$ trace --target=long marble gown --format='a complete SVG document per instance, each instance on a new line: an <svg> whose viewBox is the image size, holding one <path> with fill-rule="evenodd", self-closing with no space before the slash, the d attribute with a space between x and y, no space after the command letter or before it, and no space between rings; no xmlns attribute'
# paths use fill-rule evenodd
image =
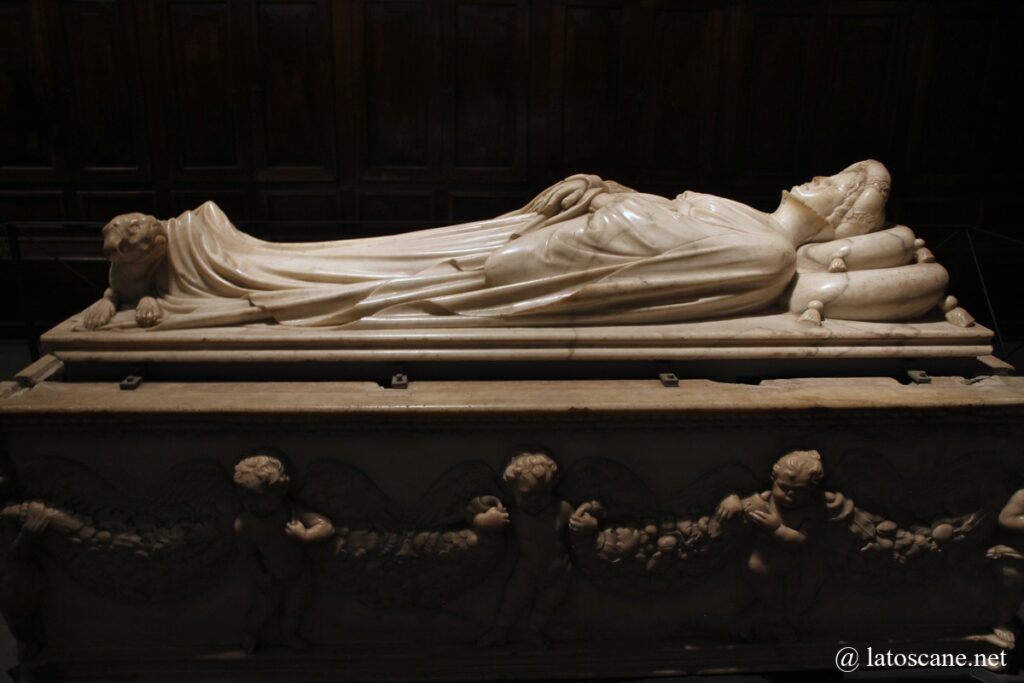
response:
<svg viewBox="0 0 1024 683"><path fill-rule="evenodd" d="M773 217L743 204L716 196L687 192L672 200L634 192L616 194L596 212L541 226L538 214L520 213L485 221L382 237L313 243L269 243L240 232L212 201L168 221L168 260L156 280L165 317L154 329L184 329L265 321L304 326L462 327L674 322L753 312L770 307L795 276L796 249L781 235ZM135 325L123 311L113 322L114 327Z"/></svg>

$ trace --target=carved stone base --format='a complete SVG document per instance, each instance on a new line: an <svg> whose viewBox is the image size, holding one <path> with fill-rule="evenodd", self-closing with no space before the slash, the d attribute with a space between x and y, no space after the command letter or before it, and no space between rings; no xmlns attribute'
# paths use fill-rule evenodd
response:
<svg viewBox="0 0 1024 683"><path fill-rule="evenodd" d="M605 677L697 672L832 668L840 644L877 644L901 652L1000 652L993 633L1013 595L1020 536L1013 531L1014 492L1024 486L1024 378L989 376L976 381L940 376L920 385L881 378L794 379L743 385L691 379L669 387L656 380L416 382L390 390L369 382L145 382L130 392L114 382L34 382L0 384L0 427L14 487L3 506L5 585L25 587L41 565L47 582L38 590L9 590L2 605L9 622L46 645L25 670L72 681L100 673L149 680L351 679ZM256 620L253 604L274 606ZM239 461L258 456L251 472Z"/></svg>
<svg viewBox="0 0 1024 683"><path fill-rule="evenodd" d="M391 330L384 321L377 327L371 319L346 328L297 328L279 325L253 325L207 329L152 332L136 329L86 332L76 328L78 317L73 317L44 334L41 341L48 350L69 362L208 362L238 365L255 362L272 363L303 361L371 362L385 360L391 362L441 361L462 362L499 361L709 361L823 359L970 358L991 353L992 331L982 326L959 327L937 317L899 324L830 320L811 328L789 313L770 313L725 319L674 324L619 327L460 328L448 327Z"/></svg>

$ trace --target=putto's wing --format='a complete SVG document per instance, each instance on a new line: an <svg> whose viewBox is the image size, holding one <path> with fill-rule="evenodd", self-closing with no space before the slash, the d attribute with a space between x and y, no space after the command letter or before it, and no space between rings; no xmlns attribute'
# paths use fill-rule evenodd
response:
<svg viewBox="0 0 1024 683"><path fill-rule="evenodd" d="M365 474L353 466L332 459L324 459L310 463L305 472L304 483L297 497L309 509L326 516L336 523L345 520L364 520L379 523L398 523L404 516L398 506Z"/></svg>
<svg viewBox="0 0 1024 683"><path fill-rule="evenodd" d="M715 468L697 478L675 494L666 504L666 511L678 514L697 516L713 511L721 500L729 494L736 494L742 497L755 493L765 487L768 476L760 477L750 468L743 463L731 462Z"/></svg>
<svg viewBox="0 0 1024 683"><path fill-rule="evenodd" d="M912 472L902 472L885 456L866 450L850 450L841 454L833 464L826 461L826 484L829 489L840 491L856 501L857 507L899 521L922 523L942 517L964 515L985 509L1007 493L1002 478L1002 469L997 454L990 452L979 452L955 459L946 458L940 452L933 455L933 466L924 461Z"/></svg>
<svg viewBox="0 0 1024 683"><path fill-rule="evenodd" d="M594 457L581 460L573 464L562 478L558 491L560 495L572 503L577 505L590 500L598 500L603 504L608 516L613 518L623 516L640 517L657 513L659 508L655 494L640 477L625 466L607 459Z"/></svg>
<svg viewBox="0 0 1024 683"><path fill-rule="evenodd" d="M1003 479L1003 470L997 453L990 451L979 451L950 460L942 458L942 465L929 468L922 478L914 480L913 493L909 498L914 515L920 519L930 519L949 516L964 516L979 511L988 511L993 518L998 514L999 504L1005 499L1007 492Z"/></svg>
<svg viewBox="0 0 1024 683"><path fill-rule="evenodd" d="M882 454L863 449L853 449L843 452L833 459L825 461L825 487L842 493L855 501L858 508L893 518L908 519L915 515L907 508L907 502L910 497L907 484L901 472Z"/></svg>
<svg viewBox="0 0 1024 683"><path fill-rule="evenodd" d="M24 503L5 507L4 516L22 522L41 505L48 522L40 537L41 547L77 581L98 594L123 602L157 602L194 596L215 585L233 559L235 550L229 523L233 500L225 470L215 461L192 460L170 469L160 490L127 496L83 464L61 458L49 458L31 463L20 471Z"/></svg>
<svg viewBox="0 0 1024 683"><path fill-rule="evenodd" d="M171 517L182 514L205 517L221 516L228 517L233 516L237 511L237 499L231 477L221 463L211 459L204 459L185 462L172 467L168 474L171 483L154 496L154 501L151 507L155 512L168 513Z"/></svg>
<svg viewBox="0 0 1024 683"><path fill-rule="evenodd" d="M488 464L481 461L474 461L454 466L441 475L411 508L411 519L418 528L438 527L465 522L467 505L472 498L485 495L501 497L502 492L495 473Z"/></svg>
<svg viewBox="0 0 1024 683"><path fill-rule="evenodd" d="M235 508L235 498L229 475L220 463L211 459L196 459L174 465L159 480L159 484L149 490L127 492L117 489L90 468L76 461L59 457L49 457L30 462L18 472L22 497L26 500L36 500L87 515L100 517L119 516L144 512L173 521L177 518L209 517L231 514Z"/></svg>
<svg viewBox="0 0 1024 683"><path fill-rule="evenodd" d="M26 500L36 500L74 510L81 513L91 514L100 508L107 509L113 504L124 503L127 497L124 493L115 488L89 468L76 461L60 457L46 457L30 461L20 468L18 476L21 497Z"/></svg>
<svg viewBox="0 0 1024 683"><path fill-rule="evenodd" d="M309 550L319 568L332 577L333 584L341 590L352 592L357 601L379 608L412 607L435 608L453 599L486 578L505 550L504 533L472 530L466 519L466 506L473 497L499 494L493 470L483 462L472 462L456 466L440 476L414 506L408 516L402 516L370 480L353 468L331 461L321 461L308 467L307 484L303 490L311 507L335 519L335 535L329 541L311 546Z"/></svg>

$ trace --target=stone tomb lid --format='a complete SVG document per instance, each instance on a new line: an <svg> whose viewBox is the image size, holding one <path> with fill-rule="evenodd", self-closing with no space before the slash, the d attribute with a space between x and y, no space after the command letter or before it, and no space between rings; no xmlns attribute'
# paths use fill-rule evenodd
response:
<svg viewBox="0 0 1024 683"><path fill-rule="evenodd" d="M878 323L825 319L820 326L808 325L787 312L686 323L605 327L451 328L388 329L367 319L357 328L298 328L269 323L216 328L165 331L138 329L84 331L75 327L80 316L74 316L41 336L42 348L66 362L129 363L137 362L245 364L307 362L501 362L531 361L545 363L659 361L755 361L766 365L783 360L971 359L991 354L992 331L983 326L959 327L940 319L907 323Z"/></svg>
<svg viewBox="0 0 1024 683"><path fill-rule="evenodd" d="M672 199L643 193L593 175L577 174L551 186L519 210L492 219L380 237L272 244L242 232L212 201L166 221L142 214L116 216L104 229L104 249L111 261L109 287L98 302L43 336L43 348L67 364L205 364L259 371L260 364L466 364L540 364L554 369L587 364L683 363L695 367L739 363L752 375L765 377L784 365L859 361L866 369L895 361L973 359L991 354L991 331L978 325L947 291L948 273L908 226L887 224L884 214L891 178L882 163L865 159L830 177L819 177L782 193L779 207L771 214L727 198L687 191Z"/></svg>

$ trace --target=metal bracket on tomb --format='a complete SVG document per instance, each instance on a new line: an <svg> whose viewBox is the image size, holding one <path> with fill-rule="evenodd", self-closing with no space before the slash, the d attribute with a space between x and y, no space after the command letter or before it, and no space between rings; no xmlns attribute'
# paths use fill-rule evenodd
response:
<svg viewBox="0 0 1024 683"><path fill-rule="evenodd" d="M407 389L409 381L407 375L403 372L397 372L392 375L389 388L396 389Z"/></svg>
<svg viewBox="0 0 1024 683"><path fill-rule="evenodd" d="M119 384L121 390L135 390L143 383L144 379L141 374L133 374L125 377Z"/></svg>
<svg viewBox="0 0 1024 683"><path fill-rule="evenodd" d="M920 370L908 370L907 374L913 384L930 384L932 381L932 377L927 374L927 372Z"/></svg>
<svg viewBox="0 0 1024 683"><path fill-rule="evenodd" d="M63 361L52 355L48 354L43 356L16 374L14 378L17 383L24 388L31 388L42 382L61 379L65 367Z"/></svg>
<svg viewBox="0 0 1024 683"><path fill-rule="evenodd" d="M679 387L679 379L673 372L661 372L658 377L663 387Z"/></svg>

